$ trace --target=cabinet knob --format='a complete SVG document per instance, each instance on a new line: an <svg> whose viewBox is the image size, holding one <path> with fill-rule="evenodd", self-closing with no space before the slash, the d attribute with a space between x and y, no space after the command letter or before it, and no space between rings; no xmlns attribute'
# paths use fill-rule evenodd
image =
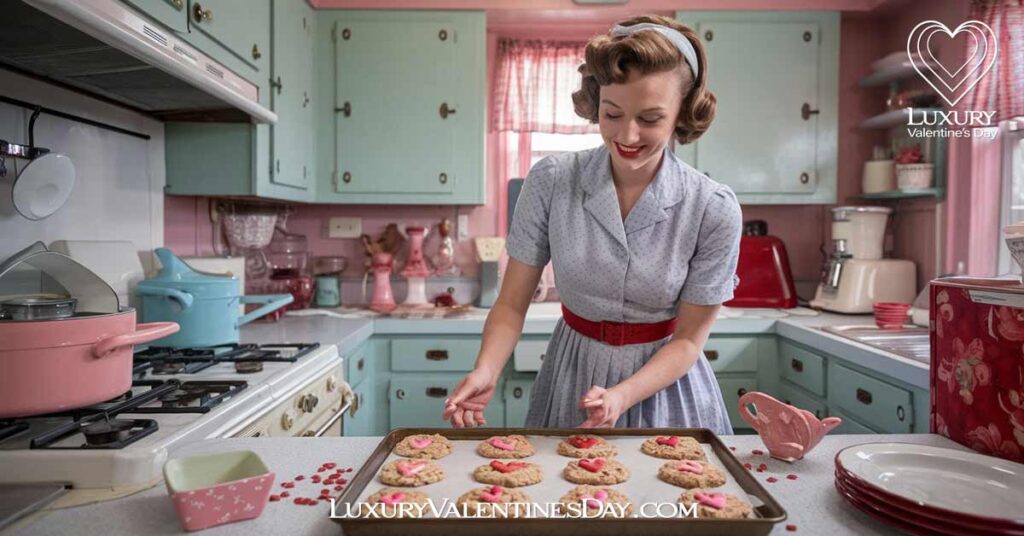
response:
<svg viewBox="0 0 1024 536"><path fill-rule="evenodd" d="M820 113L820 110L811 108L810 104L805 102L801 108L801 116L804 121L809 120L812 115L816 115Z"/></svg>
<svg viewBox="0 0 1024 536"><path fill-rule="evenodd" d="M449 359L449 352L446 350L428 350L424 353L427 360L436 361L445 361Z"/></svg>
<svg viewBox="0 0 1024 536"><path fill-rule="evenodd" d="M797 359L791 359L791 367L794 371L798 372L802 372L803 370L803 362Z"/></svg>
<svg viewBox="0 0 1024 536"><path fill-rule="evenodd" d="M804 172L800 175L799 181L800 179L801 184L805 184L809 183L810 179L810 177L808 173Z"/></svg>
<svg viewBox="0 0 1024 536"><path fill-rule="evenodd" d="M351 33L350 29L346 28L344 29L343 29L341 33L343 41L344 40L349 40L351 37Z"/></svg>
<svg viewBox="0 0 1024 536"><path fill-rule="evenodd" d="M283 88L283 84L280 75L275 79L271 79L270 84L271 87L276 89L278 95L280 95Z"/></svg>
<svg viewBox="0 0 1024 536"><path fill-rule="evenodd" d="M866 405L870 405L872 402L872 394L862 388L857 388L856 393L856 399L860 402Z"/></svg>
<svg viewBox="0 0 1024 536"><path fill-rule="evenodd" d="M521 387L515 387L513 390L513 397L517 399L521 398L523 394L523 391Z"/></svg>
<svg viewBox="0 0 1024 536"><path fill-rule="evenodd" d="M456 109L450 108L446 102L441 104L439 109L439 113L442 119L446 119L448 116L456 113Z"/></svg>
<svg viewBox="0 0 1024 536"><path fill-rule="evenodd" d="M405 398L405 393L403 389L397 389L395 393L397 399L401 400Z"/></svg>
<svg viewBox="0 0 1024 536"><path fill-rule="evenodd" d="M337 379L335 376L332 375L327 378L326 384L326 389L328 392L332 392L336 390L338 386Z"/></svg>
<svg viewBox="0 0 1024 536"><path fill-rule="evenodd" d="M439 31L438 36L441 41L446 41L448 37L448 32L443 29Z"/></svg>
<svg viewBox="0 0 1024 536"><path fill-rule="evenodd" d="M254 60L259 60L262 56L257 44L253 44L252 51L251 53Z"/></svg>
<svg viewBox="0 0 1024 536"><path fill-rule="evenodd" d="M184 6L184 0L171 0L171 2L174 8L180 11Z"/></svg>
<svg viewBox="0 0 1024 536"><path fill-rule="evenodd" d="M351 182L352 178L351 173L347 171L343 173L342 177L342 181L347 184Z"/></svg>
<svg viewBox="0 0 1024 536"><path fill-rule="evenodd" d="M904 421L906 416L905 411L902 405L898 405L896 412L898 420L902 422Z"/></svg>
<svg viewBox="0 0 1024 536"><path fill-rule="evenodd" d="M705 41L709 41L709 42L713 40L713 33L711 30L707 30L704 34Z"/></svg>
<svg viewBox="0 0 1024 536"><path fill-rule="evenodd" d="M441 173L439 176L439 182L442 184L446 184L448 181L448 177L446 173Z"/></svg>
<svg viewBox="0 0 1024 536"><path fill-rule="evenodd" d="M715 361L719 358L719 353L715 350L705 350L704 353L708 361Z"/></svg>
<svg viewBox="0 0 1024 536"><path fill-rule="evenodd" d="M351 106L349 101L345 101L342 107L336 107L334 112L342 112L345 117L350 117L351 113Z"/></svg>
<svg viewBox="0 0 1024 536"><path fill-rule="evenodd" d="M737 392L738 395L742 397L744 395L748 392L747 391L745 388L739 388Z"/></svg>
<svg viewBox="0 0 1024 536"><path fill-rule="evenodd" d="M809 31L804 31L802 37L804 42L809 42L813 39L813 34Z"/></svg>
<svg viewBox="0 0 1024 536"><path fill-rule="evenodd" d="M305 108L307 107L310 101L309 96L308 98L308 93L304 91L303 94L303 102L302 107Z"/></svg>
<svg viewBox="0 0 1024 536"><path fill-rule="evenodd" d="M212 21L213 14L211 9L204 9L198 2L193 5L193 11L192 13L194 21L197 23Z"/></svg>
<svg viewBox="0 0 1024 536"><path fill-rule="evenodd" d="M282 429L286 431L291 429L294 424L294 418L288 410L282 414L281 419L281 423Z"/></svg>
<svg viewBox="0 0 1024 536"><path fill-rule="evenodd" d="M358 371L362 371L364 367L364 358L360 358L357 362L357 369Z"/></svg>

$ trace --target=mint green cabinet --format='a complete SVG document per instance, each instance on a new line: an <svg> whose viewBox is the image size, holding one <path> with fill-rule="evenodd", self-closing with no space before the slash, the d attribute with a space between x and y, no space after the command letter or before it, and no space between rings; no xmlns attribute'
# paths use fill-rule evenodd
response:
<svg viewBox="0 0 1024 536"><path fill-rule="evenodd" d="M507 427L524 427L528 410L531 390L535 379L535 375L529 375L525 377L510 378L506 380L502 391L505 411L505 421L504 425Z"/></svg>
<svg viewBox="0 0 1024 536"><path fill-rule="evenodd" d="M271 127L271 147L273 164L270 169L270 180L276 184L301 190L309 190L313 184L315 159L313 133L314 117L313 96L313 37L315 33L315 19L313 10L302 0L273 0L272 5L273 12L271 94L272 105L280 120Z"/></svg>
<svg viewBox="0 0 1024 536"><path fill-rule="evenodd" d="M481 204L485 202L485 152L486 60L485 21L483 12L407 12L337 11L318 21L329 26L333 46L325 58L319 53L320 69L329 73L318 76L319 93L330 96L334 105L320 107L332 121L328 128L319 128L329 136L332 173L322 173L316 201L338 203L439 204Z"/></svg>
<svg viewBox="0 0 1024 536"><path fill-rule="evenodd" d="M353 387L355 399L348 413L344 415L343 436L363 436L374 435L374 417L373 407L374 401L372 389L373 381L368 381Z"/></svg>
<svg viewBox="0 0 1024 536"><path fill-rule="evenodd" d="M187 0L124 0L125 3L133 7L159 22L171 30L184 33L188 32Z"/></svg>
<svg viewBox="0 0 1024 536"><path fill-rule="evenodd" d="M677 154L713 179L728 185L737 193L742 203L832 203L836 202L839 38L839 12L678 12L677 18L695 29L701 38L708 57L708 87L717 97L716 113L710 129L694 143L677 147Z"/></svg>
<svg viewBox="0 0 1024 536"><path fill-rule="evenodd" d="M442 419L444 401L452 392L465 373L450 373L395 374L391 377L389 394L390 428L407 427L451 427L450 423ZM488 427L504 427L504 403L501 396L501 382L484 412Z"/></svg>
<svg viewBox="0 0 1024 536"><path fill-rule="evenodd" d="M190 34L199 38L196 45L223 61L219 51L208 50L204 37L220 46L223 51L233 56L254 70L264 73L269 72L270 30L270 6L267 0L244 1L234 0L188 0L188 17Z"/></svg>

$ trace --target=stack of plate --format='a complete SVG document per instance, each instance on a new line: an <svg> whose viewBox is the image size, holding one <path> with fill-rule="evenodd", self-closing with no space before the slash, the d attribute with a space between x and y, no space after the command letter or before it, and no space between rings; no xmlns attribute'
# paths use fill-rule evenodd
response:
<svg viewBox="0 0 1024 536"><path fill-rule="evenodd" d="M1024 536L1024 465L976 453L922 445L898 443L873 443L848 447L837 454L835 460L835 485L840 495L856 508L886 524L912 534L964 535L975 534Z"/></svg>

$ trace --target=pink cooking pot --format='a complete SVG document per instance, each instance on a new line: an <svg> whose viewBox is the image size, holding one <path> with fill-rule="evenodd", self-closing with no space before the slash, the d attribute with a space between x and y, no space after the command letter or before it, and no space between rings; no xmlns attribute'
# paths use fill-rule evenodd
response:
<svg viewBox="0 0 1024 536"><path fill-rule="evenodd" d="M74 409L105 401L124 393L132 387L133 345L149 342L177 332L180 326L173 322L159 322L137 325L135 309L125 309L117 313L82 314L67 318L0 322L0 418L21 417Z"/></svg>

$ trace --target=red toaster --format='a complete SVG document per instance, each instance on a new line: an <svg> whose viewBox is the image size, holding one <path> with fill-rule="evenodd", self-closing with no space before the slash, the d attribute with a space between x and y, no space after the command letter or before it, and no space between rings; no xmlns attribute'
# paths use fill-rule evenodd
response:
<svg viewBox="0 0 1024 536"><path fill-rule="evenodd" d="M738 287L734 291L734 298L723 304L730 307L769 308L793 308L797 306L797 297L786 250L784 244L779 238L772 236L764 236L742 235L737 270L739 281Z"/></svg>

